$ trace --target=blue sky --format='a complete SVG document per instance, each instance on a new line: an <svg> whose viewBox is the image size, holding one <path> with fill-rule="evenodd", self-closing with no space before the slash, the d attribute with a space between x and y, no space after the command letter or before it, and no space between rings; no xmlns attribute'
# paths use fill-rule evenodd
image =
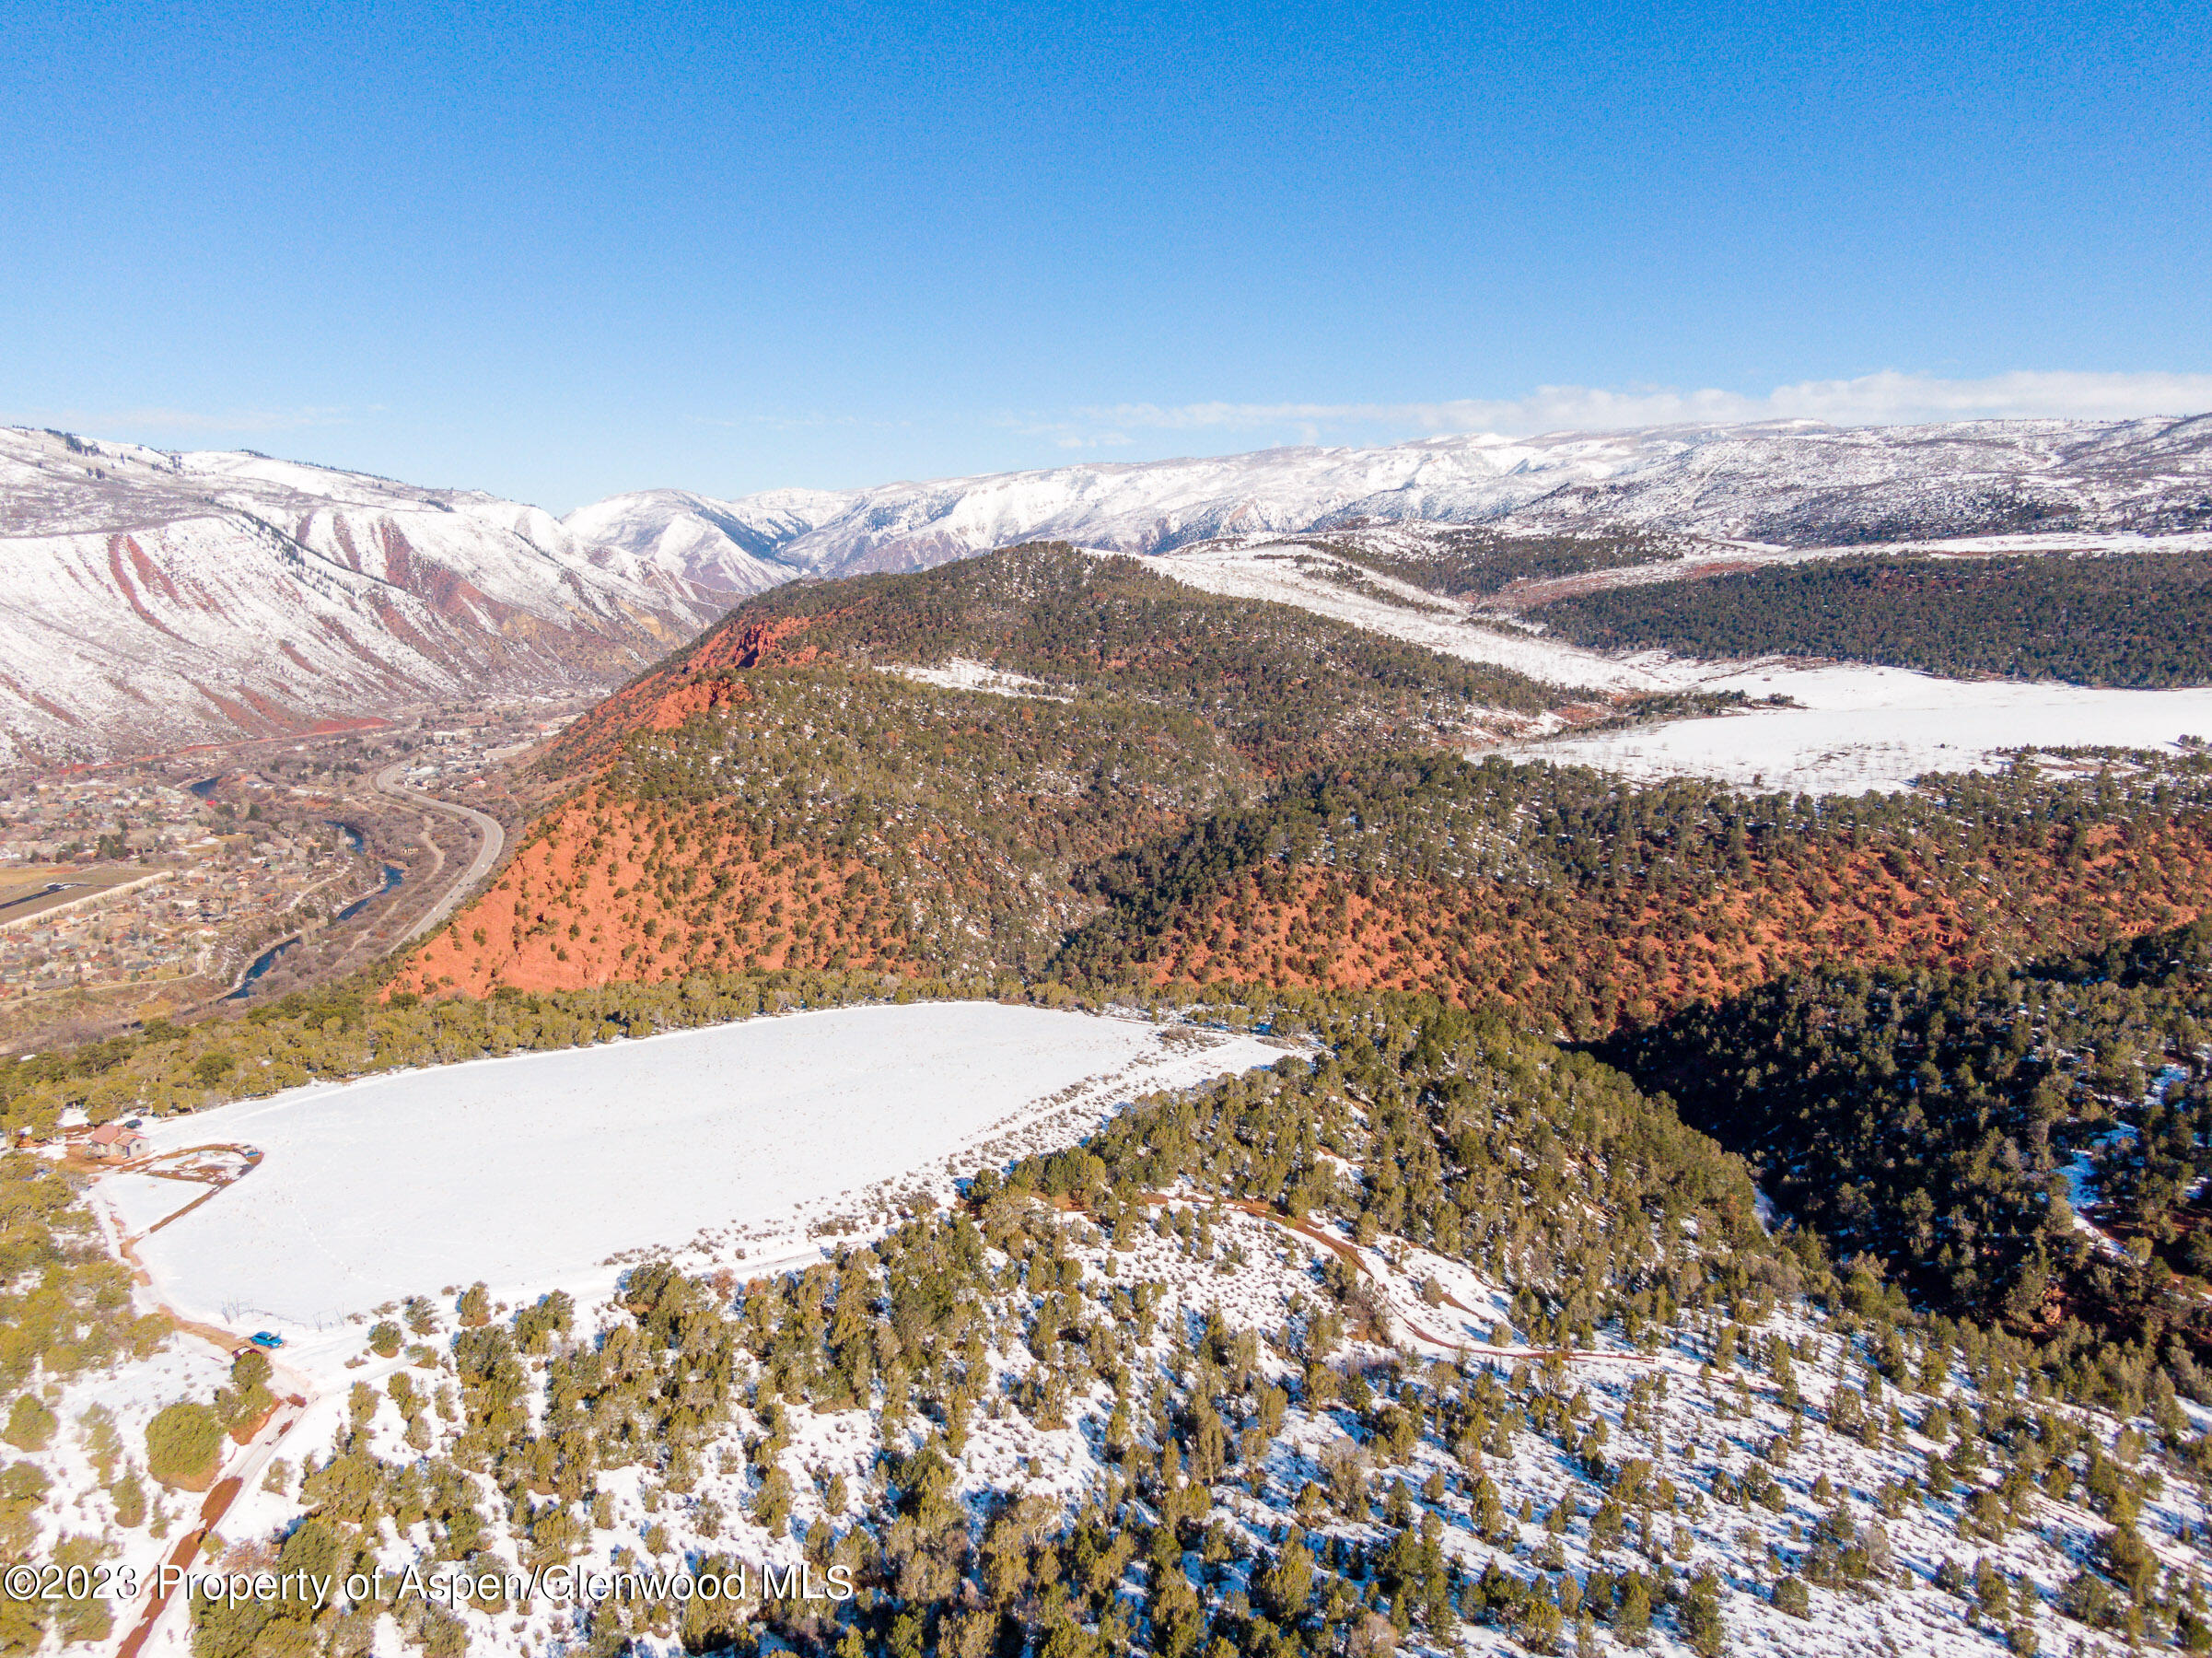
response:
<svg viewBox="0 0 2212 1658"><path fill-rule="evenodd" d="M0 11L0 418L183 447L247 447L568 507L619 489L673 484L716 494L1429 433L1805 413L1845 420L2212 407L2212 26L2184 4L1727 6L1454 5L558 6L187 6L90 3Z"/></svg>

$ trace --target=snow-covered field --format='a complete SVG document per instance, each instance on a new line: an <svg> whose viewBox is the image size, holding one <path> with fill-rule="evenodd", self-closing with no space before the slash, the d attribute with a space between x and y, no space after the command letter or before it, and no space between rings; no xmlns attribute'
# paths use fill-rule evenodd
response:
<svg viewBox="0 0 2212 1658"><path fill-rule="evenodd" d="M1624 660L1552 640L1508 625L1479 621L1470 605L1436 595L1299 543L1268 543L1247 546L1217 544L1140 561L1164 577L1215 595L1288 604L1463 660L1500 666L1549 683L1606 691L1636 691L1664 688L1668 682L1651 664L1659 659ZM1362 583L1357 589L1345 585L1344 577Z"/></svg>
<svg viewBox="0 0 2212 1658"><path fill-rule="evenodd" d="M232 1326L271 1325L299 1337L396 1298L483 1279L507 1300L557 1286L603 1295L627 1258L712 1235L720 1253L763 1265L813 1253L810 1229L851 1225L915 1204L983 1160L1072 1141L1132 1096L1277 1060L1284 1050L1253 1039L1121 1019L971 1002L821 1011L297 1091L154 1125L157 1152L214 1143L248 1143L265 1153L259 1167L184 1217L147 1232L202 1190L176 1182L113 1175L96 1188L139 1240L136 1250L169 1305Z"/></svg>
<svg viewBox="0 0 2212 1658"><path fill-rule="evenodd" d="M1827 794L1903 788L1922 772L2000 770L2009 751L2025 747L2106 746L2171 750L2182 735L2212 733L2212 687L2151 691L2093 689L2057 683L1950 681L1902 670L1854 665L1816 667L1768 663L1706 679L1701 688L1741 691L1755 698L1780 692L1803 706L1654 724L1530 746L1523 753L1564 763L1586 765L1641 780L1684 776L1710 776L1733 785Z"/></svg>
<svg viewBox="0 0 2212 1658"><path fill-rule="evenodd" d="M1652 652L1612 657L1479 617L1472 608L1338 561L1308 545L1266 543L1216 546L1144 561L1165 576L1208 592L1287 603L1452 656L1511 669L1549 683L1616 693L1680 691L1740 692L1752 698L1785 695L1799 706L1672 721L1554 741L1523 736L1508 746L1517 753L1596 767L1641 781L1694 775L1740 786L1822 793L1903 788L1922 772L2001 769L2009 752L2027 746L2171 747L2182 734L2212 734L2212 687L2149 691L2094 689L2059 683L1950 680L1901 669L1796 660L1708 662ZM1347 572L1365 584L1361 590L1342 585Z"/></svg>

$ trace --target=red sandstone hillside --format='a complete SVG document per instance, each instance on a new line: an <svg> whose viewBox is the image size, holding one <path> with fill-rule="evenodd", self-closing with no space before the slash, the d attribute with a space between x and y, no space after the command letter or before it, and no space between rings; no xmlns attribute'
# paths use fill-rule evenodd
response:
<svg viewBox="0 0 2212 1658"><path fill-rule="evenodd" d="M409 963L402 982L423 992L550 988L701 972L829 966L1117 983L1238 983L1418 989L1466 1003L1505 1002L1585 1032L1648 1020L1822 960L1966 966L2040 956L2191 919L2212 905L2212 812L2108 799L2060 778L1977 784L1957 805L1875 800L1769 839L1773 807L1685 785L1626 800L1589 775L1413 764L1431 774L1402 801L1378 751L1438 752L1445 714L1469 688L1413 653L1377 657L1320 620L1143 585L1155 579L1044 548L926 575L780 590L755 601L609 698L561 739L543 764L571 792L541 819L495 886ZM929 642L1031 678L1030 695L948 690L895 673ZM1334 816L1327 829L1269 828L1265 801L1319 765ZM1589 874L1624 810L1647 839L1623 868ZM1545 812L1571 799L1572 833L1542 831Z"/></svg>

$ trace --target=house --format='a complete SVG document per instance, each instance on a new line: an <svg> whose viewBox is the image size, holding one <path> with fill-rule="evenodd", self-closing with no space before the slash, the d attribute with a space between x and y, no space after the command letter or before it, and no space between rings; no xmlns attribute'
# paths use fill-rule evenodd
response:
<svg viewBox="0 0 2212 1658"><path fill-rule="evenodd" d="M94 1129L87 1140L87 1155L96 1160L120 1162L128 1161L143 1155L151 1149L150 1141L134 1128L122 1123L111 1123Z"/></svg>

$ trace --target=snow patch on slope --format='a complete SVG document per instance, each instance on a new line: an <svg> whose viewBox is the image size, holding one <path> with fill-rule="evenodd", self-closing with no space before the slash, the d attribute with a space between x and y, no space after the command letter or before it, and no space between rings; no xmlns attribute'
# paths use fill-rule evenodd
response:
<svg viewBox="0 0 2212 1658"><path fill-rule="evenodd" d="M1007 696L1025 696L1041 695L1044 681L968 659L953 657L941 666L887 665L879 670L916 682L949 689L984 692Z"/></svg>
<svg viewBox="0 0 2212 1658"><path fill-rule="evenodd" d="M1141 561L1160 575L1214 595L1287 604L1462 660L1503 667L1548 683L1612 691L1660 689L1665 682L1650 666L1566 644L1483 618L1472 605L1429 593L1299 543L1263 542L1252 545L1215 545Z"/></svg>

